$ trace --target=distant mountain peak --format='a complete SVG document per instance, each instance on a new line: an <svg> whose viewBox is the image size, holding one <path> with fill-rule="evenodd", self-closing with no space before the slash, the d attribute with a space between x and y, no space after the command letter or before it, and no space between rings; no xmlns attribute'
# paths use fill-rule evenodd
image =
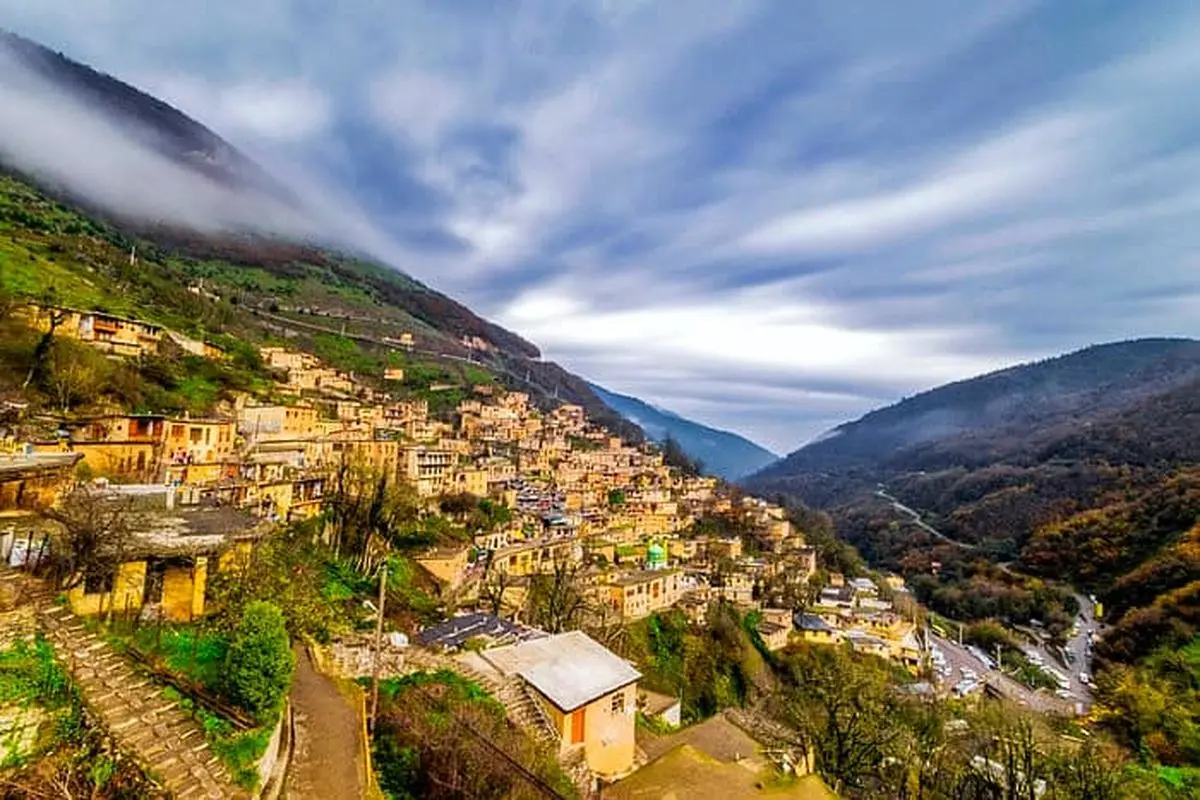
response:
<svg viewBox="0 0 1200 800"><path fill-rule="evenodd" d="M748 479L748 483L760 491L791 491L805 501L823 506L846 498L847 492L907 471L974 467L1007 459L1030 459L1061 438L1200 379L1200 340L1160 337L1099 344L1059 356L1012 367L930 389L836 427Z"/></svg>
<svg viewBox="0 0 1200 800"><path fill-rule="evenodd" d="M733 480L751 473L776 460L776 454L737 434L713 428L687 419L677 413L630 396L615 393L595 384L590 387L603 402L626 419L640 427L650 439L661 442L669 437L675 440L689 457L701 461L708 472L728 480Z"/></svg>

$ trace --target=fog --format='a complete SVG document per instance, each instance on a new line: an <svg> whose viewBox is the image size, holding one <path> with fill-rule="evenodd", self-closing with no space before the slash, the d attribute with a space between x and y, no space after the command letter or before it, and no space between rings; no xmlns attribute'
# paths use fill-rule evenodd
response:
<svg viewBox="0 0 1200 800"><path fill-rule="evenodd" d="M100 107L37 74L0 44L0 161L119 217L146 224L186 228L203 234L252 233L343 247L369 253L386 260L404 257L395 244L377 230L342 197L302 175L289 175L279 186L270 186L257 175L239 175L245 180L224 182L206 173L227 169L238 175L237 164L219 154L170 154L156 146L158 135L129 114ZM194 157L195 166L185 162Z"/></svg>

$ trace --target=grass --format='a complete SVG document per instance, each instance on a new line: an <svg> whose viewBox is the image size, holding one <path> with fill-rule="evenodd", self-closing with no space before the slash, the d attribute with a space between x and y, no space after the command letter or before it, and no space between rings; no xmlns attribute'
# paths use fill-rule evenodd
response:
<svg viewBox="0 0 1200 800"><path fill-rule="evenodd" d="M40 637L32 642L19 640L6 650L0 652L0 705L15 705L22 708L39 707L50 714L54 724L48 738L41 729L31 752L21 753L13 749L19 731L5 732L6 744L10 751L0 768L19 766L43 752L49 751L60 745L78 743L82 741L86 726L82 703L78 690L67 673L58 662L50 644Z"/></svg>
<svg viewBox="0 0 1200 800"><path fill-rule="evenodd" d="M15 704L26 705L35 703L51 710L60 708L71 702L75 695L73 685L69 677L55 659L53 649L44 639L39 638L33 642L19 640L10 648L0 652L0 704Z"/></svg>
<svg viewBox="0 0 1200 800"><path fill-rule="evenodd" d="M124 635L109 631L109 637L119 648L126 649L133 646L146 657L161 664L164 668L214 693L220 693L223 688L224 666L229 644L228 638L222 633L201 630L196 624L175 626L165 626L160 629L150 626L141 627L131 635Z"/></svg>

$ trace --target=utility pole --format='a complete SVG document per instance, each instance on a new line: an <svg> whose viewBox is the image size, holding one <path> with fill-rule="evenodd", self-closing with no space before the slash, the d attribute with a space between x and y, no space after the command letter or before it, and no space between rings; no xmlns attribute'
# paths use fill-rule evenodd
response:
<svg viewBox="0 0 1200 800"><path fill-rule="evenodd" d="M996 643L995 647L996 649L996 661L998 671L1002 666L1002 648L1000 643Z"/></svg>
<svg viewBox="0 0 1200 800"><path fill-rule="evenodd" d="M380 579L379 598L373 652L373 657L371 691L371 704L369 720L369 730L373 734L375 726L378 704L378 690L380 663L380 653L382 642L382 635L387 575L387 562L384 561L380 569Z"/></svg>
<svg viewBox="0 0 1200 800"><path fill-rule="evenodd" d="M963 624L960 622L958 627L959 629L958 643L960 647L963 645Z"/></svg>

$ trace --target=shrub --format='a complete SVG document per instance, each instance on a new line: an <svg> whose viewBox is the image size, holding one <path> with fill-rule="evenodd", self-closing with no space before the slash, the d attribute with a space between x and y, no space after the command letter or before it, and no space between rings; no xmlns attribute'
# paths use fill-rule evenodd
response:
<svg viewBox="0 0 1200 800"><path fill-rule="evenodd" d="M243 708L261 720L269 719L277 712L290 686L295 666L295 657L291 650L285 620L279 608L268 602L256 601L246 605L226 658L226 682L228 695Z"/></svg>

